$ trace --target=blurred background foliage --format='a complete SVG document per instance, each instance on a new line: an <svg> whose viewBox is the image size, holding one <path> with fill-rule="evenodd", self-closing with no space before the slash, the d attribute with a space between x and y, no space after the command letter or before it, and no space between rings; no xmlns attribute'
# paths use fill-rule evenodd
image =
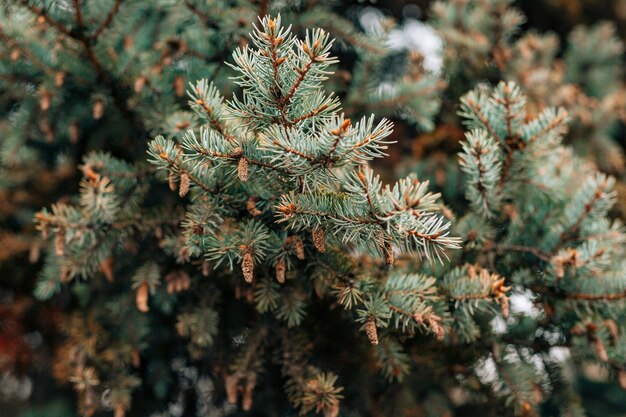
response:
<svg viewBox="0 0 626 417"><path fill-rule="evenodd" d="M27 180L27 188L4 190L0 197L0 378L0 417L58 417L75 415L73 392L69 387L55 384L51 367L53 352L61 340L60 331L62 311L70 301L70 294L65 294L46 304L36 302L32 296L34 284L41 265L35 258L33 244L35 232L32 217L34 211L64 196L78 192L79 174L76 168L79 159L68 158L67 164L57 164L53 173L46 164L33 168L39 170L36 181ZM522 31L555 32L564 40L578 24L594 25L602 21L612 21L621 40L626 41L626 0L521 0L514 3L527 17ZM400 142L390 149L391 157L378 163L388 177L420 160L431 165L426 171L434 172L435 184L442 186L454 181L446 172L446 159L459 151L463 132L451 124L443 123L441 128L425 133L414 124L397 119L393 137ZM578 388L590 416L626 416L626 397L619 385L606 382L606 371L596 367L590 367L579 379ZM412 19L429 20L430 2L425 0L407 1L392 0L372 1L332 1L328 8L363 30L361 17L368 8L375 8L401 25ZM338 86L349 76L358 56L347 48L341 56L340 70L331 82ZM116 154L126 154L124 141L107 145L102 137L85 146L93 149L106 149ZM626 127L620 122L612 138L626 151ZM621 174L619 216L626 218L626 189ZM213 62L205 66L200 64L204 58L197 57L204 76L207 68L217 72L222 66ZM455 107L459 97L443 97L442 107ZM239 33L232 33L231 41L248 32L246 21ZM557 411L546 406L545 415L555 415ZM168 83L177 82L175 74L169 74ZM8 120L0 120L0 131L7 126ZM229 74L224 67L219 75L225 77ZM135 151L136 155L144 153L140 145ZM75 156L81 156L87 149L80 149ZM358 110L358 102L353 99L354 110ZM2 54L11 52L3 47ZM172 44L163 47L177 48ZM563 55L562 47L557 54ZM33 209L21 210L25 206Z"/></svg>

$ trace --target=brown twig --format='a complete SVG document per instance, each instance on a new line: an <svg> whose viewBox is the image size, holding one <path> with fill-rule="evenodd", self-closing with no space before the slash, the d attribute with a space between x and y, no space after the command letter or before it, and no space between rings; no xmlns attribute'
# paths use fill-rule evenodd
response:
<svg viewBox="0 0 626 417"><path fill-rule="evenodd" d="M258 13L259 18L263 18L267 13L269 8L270 0L261 0Z"/></svg>
<svg viewBox="0 0 626 417"><path fill-rule="evenodd" d="M298 69L299 77L292 86L290 90L287 95L283 98L281 100L283 104L289 104L293 96L296 92L299 87L312 67L313 63L313 59L312 57L302 70Z"/></svg>
<svg viewBox="0 0 626 417"><path fill-rule="evenodd" d="M114 18L118 13L123 0L115 0L115 2L111 9L105 18L100 25L94 32L91 36L91 40L97 40L100 35L112 22Z"/></svg>
<svg viewBox="0 0 626 417"><path fill-rule="evenodd" d="M533 255L545 262L550 262L550 254L541 250L538 248L520 245L508 244L496 244L493 248L497 251L508 251L528 253Z"/></svg>
<svg viewBox="0 0 626 417"><path fill-rule="evenodd" d="M22 0L22 4L34 13L44 19L46 23L53 27L65 35L70 37L74 37L73 32L59 22L52 18L42 9L36 6L31 4L26 0Z"/></svg>

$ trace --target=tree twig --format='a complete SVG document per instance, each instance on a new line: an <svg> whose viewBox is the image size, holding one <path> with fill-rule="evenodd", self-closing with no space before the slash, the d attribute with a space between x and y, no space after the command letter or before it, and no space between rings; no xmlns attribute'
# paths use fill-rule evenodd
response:
<svg viewBox="0 0 626 417"><path fill-rule="evenodd" d="M123 0L115 0L115 2L111 9L105 18L97 29L93 33L90 38L94 41L98 39L100 35L112 22L114 18L118 13Z"/></svg>

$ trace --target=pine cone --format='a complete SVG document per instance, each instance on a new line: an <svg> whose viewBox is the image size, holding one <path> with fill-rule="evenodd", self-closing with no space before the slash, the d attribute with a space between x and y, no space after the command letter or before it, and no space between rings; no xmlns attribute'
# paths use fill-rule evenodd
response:
<svg viewBox="0 0 626 417"><path fill-rule="evenodd" d="M60 271L60 281L63 283L67 283L69 282L71 278L69 269L65 266L61 266Z"/></svg>
<svg viewBox="0 0 626 417"><path fill-rule="evenodd" d="M181 76L176 76L174 80L173 86L174 88L175 94L179 97L183 96L185 91L185 87L184 78Z"/></svg>
<svg viewBox="0 0 626 417"><path fill-rule="evenodd" d="M29 251L29 262L31 263L35 263L39 260L40 256L40 250L41 248L39 243L34 243L30 246Z"/></svg>
<svg viewBox="0 0 626 417"><path fill-rule="evenodd" d="M180 180L179 197L183 197L188 193L189 189L189 177L187 173L183 172L180 176Z"/></svg>
<svg viewBox="0 0 626 417"><path fill-rule="evenodd" d="M92 115L95 120L101 119L104 113L104 101L101 99L99 99L94 102L92 110Z"/></svg>
<svg viewBox="0 0 626 417"><path fill-rule="evenodd" d="M211 268L211 266L209 262L207 261L203 261L202 264L202 272L201 272L204 277L206 277L209 275Z"/></svg>
<svg viewBox="0 0 626 417"><path fill-rule="evenodd" d="M434 334L436 338L436 339L440 341L444 339L445 333L444 329L441 325L441 321L442 321L441 317L438 316L434 314L430 314L428 318L428 324L431 330Z"/></svg>
<svg viewBox="0 0 626 417"><path fill-rule="evenodd" d="M302 240L297 236L291 236L287 239L287 243L292 244L297 258L301 260L305 259L304 246Z"/></svg>
<svg viewBox="0 0 626 417"><path fill-rule="evenodd" d="M146 77L142 76L141 76L137 78L136 78L133 85L133 88L136 93L140 93L143 89L145 85L147 80Z"/></svg>
<svg viewBox="0 0 626 417"><path fill-rule="evenodd" d="M626 390L626 370L622 369L620 369L618 373L618 381L622 389Z"/></svg>
<svg viewBox="0 0 626 417"><path fill-rule="evenodd" d="M256 197L250 197L247 202L247 209L250 214L254 217L258 216L263 213L256 207L256 203L259 199Z"/></svg>
<svg viewBox="0 0 626 417"><path fill-rule="evenodd" d="M225 387L227 398L228 403L233 404L237 404L237 395L239 379L236 374L226 376L225 381Z"/></svg>
<svg viewBox="0 0 626 417"><path fill-rule="evenodd" d="M78 142L80 133L78 124L76 122L72 122L74 123L71 123L68 130L70 141L72 144L76 144Z"/></svg>
<svg viewBox="0 0 626 417"><path fill-rule="evenodd" d="M608 354L605 347L603 342L596 336L594 336L592 342L593 345L597 355L600 360L604 362L608 362L609 360Z"/></svg>
<svg viewBox="0 0 626 417"><path fill-rule="evenodd" d="M148 303L149 293L149 288L147 283L143 282L137 289L136 296L136 303L137 309L141 312L145 313L149 311Z"/></svg>
<svg viewBox="0 0 626 417"><path fill-rule="evenodd" d="M390 242L386 242L383 247L383 254L385 259L385 263L389 265L390 265L394 264L395 260L395 256L394 254L393 247Z"/></svg>
<svg viewBox="0 0 626 417"><path fill-rule="evenodd" d="M60 230L57 234L55 238L55 252L56 256L60 257L64 256L65 248L65 235L64 231Z"/></svg>
<svg viewBox="0 0 626 417"><path fill-rule="evenodd" d="M243 157L239 159L238 166L238 175L239 179L243 182L246 182L248 179L248 160Z"/></svg>
<svg viewBox="0 0 626 417"><path fill-rule="evenodd" d="M175 191L177 187L176 180L176 178L174 172L171 172L170 171L168 181L169 179L169 187L171 191Z"/></svg>
<svg viewBox="0 0 626 417"><path fill-rule="evenodd" d="M247 378L242 400L242 408L244 411L248 411L252 408L253 402L253 398L254 388L256 384L256 373L250 372Z"/></svg>
<svg viewBox="0 0 626 417"><path fill-rule="evenodd" d="M277 282L281 283L282 285L285 281L286 263L283 257L275 264L276 278Z"/></svg>
<svg viewBox="0 0 626 417"><path fill-rule="evenodd" d="M319 228L314 228L312 232L312 236L313 242L316 248L320 253L324 253L326 249L325 244L325 236L324 231L323 229L318 227Z"/></svg>
<svg viewBox="0 0 626 417"><path fill-rule="evenodd" d="M249 284L253 282L254 278L254 258L253 251L248 247L243 254L242 267L243 276L245 281Z"/></svg>
<svg viewBox="0 0 626 417"><path fill-rule="evenodd" d="M106 259L101 262L100 267L103 274L108 282L113 282L114 278L113 271L113 267L114 261L113 257L107 257Z"/></svg>
<svg viewBox="0 0 626 417"><path fill-rule="evenodd" d="M132 352L132 361L133 367L138 368L140 367L141 361L139 351L136 349L135 348Z"/></svg>
<svg viewBox="0 0 626 417"><path fill-rule="evenodd" d="M183 291L189 289L190 285L190 277L186 272L182 271L176 271L174 272L170 272L166 277L167 286L167 290L168 294L178 293Z"/></svg>
<svg viewBox="0 0 626 417"><path fill-rule="evenodd" d="M372 345L378 345L379 341L378 340L377 330L375 320L372 316L367 321L365 325L365 330L368 337Z"/></svg>
<svg viewBox="0 0 626 417"><path fill-rule="evenodd" d="M124 406L122 403L118 403L117 405L116 403L114 417L125 417L125 411L126 411Z"/></svg>

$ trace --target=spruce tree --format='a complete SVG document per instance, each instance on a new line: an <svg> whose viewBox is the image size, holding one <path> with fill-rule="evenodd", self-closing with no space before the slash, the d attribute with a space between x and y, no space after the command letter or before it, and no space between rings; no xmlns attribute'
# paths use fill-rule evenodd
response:
<svg viewBox="0 0 626 417"><path fill-rule="evenodd" d="M626 295L626 236L623 223L613 215L618 179L599 171L598 166L620 176L624 161L619 156L605 164L602 154L618 148L612 138L621 106L621 45L608 25L574 31L561 62L553 37L529 33L518 36L523 18L506 0L435 2L432 21L445 40L441 73L425 70L420 55L408 53L402 66L387 74L385 66L396 59L383 42L392 27L380 20L381 34L361 34L327 7L294 5L283 9L269 2L224 4L215 9L198 3L76 2L22 2L6 9L9 25L2 28L8 50L9 101L20 102L5 127L11 138L3 142L4 154L4 192L11 193L42 176L32 163L58 167L70 160L65 179L56 172L49 188L34 194L48 206L34 215L40 238L34 242L25 222L13 217L8 223L15 260L24 247L41 248L43 261L33 292L42 305L58 306L61 337L55 349L52 372L59 383L73 388L81 415L327 415L588 415L571 374L593 364L607 370L612 379L626 386L623 319ZM452 141L462 131L460 143L444 159L428 158L403 168L412 174L386 185L390 174L379 170L398 137L393 125ZM68 149L81 159L78 194L50 204L73 176ZM336 37L358 57L351 67L337 59ZM62 43L57 50L79 60L59 59L54 50L36 49L38 38ZM548 80L558 94L549 95L537 79ZM37 203L20 202L21 217ZM34 17L47 30L24 24ZM32 135L51 142L42 149Z"/></svg>

